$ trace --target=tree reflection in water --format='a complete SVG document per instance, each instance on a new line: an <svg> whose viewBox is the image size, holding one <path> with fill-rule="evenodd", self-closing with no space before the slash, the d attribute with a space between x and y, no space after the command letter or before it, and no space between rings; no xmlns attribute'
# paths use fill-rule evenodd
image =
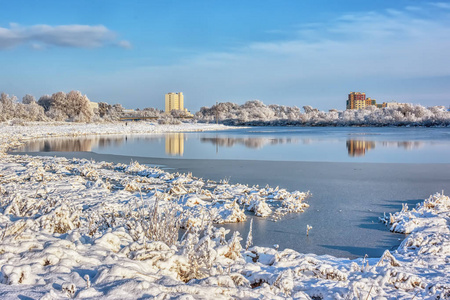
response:
<svg viewBox="0 0 450 300"><path fill-rule="evenodd" d="M206 143L208 142L217 145L227 147L232 147L236 145L243 145L249 148L258 149L262 148L267 145L288 144L293 143L297 143L299 139L287 138L260 138L262 137L255 138L251 137L243 138L221 137L216 137L212 138L208 137L204 137L200 139L200 141Z"/></svg>

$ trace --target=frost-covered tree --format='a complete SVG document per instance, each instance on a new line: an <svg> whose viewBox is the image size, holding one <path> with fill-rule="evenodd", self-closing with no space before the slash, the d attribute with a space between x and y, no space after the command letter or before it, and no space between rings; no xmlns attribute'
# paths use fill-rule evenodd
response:
<svg viewBox="0 0 450 300"><path fill-rule="evenodd" d="M99 102L98 105L98 113L101 118L105 117L105 114L106 116L108 112L112 107L113 106L109 104L104 102Z"/></svg>
<svg viewBox="0 0 450 300"><path fill-rule="evenodd" d="M155 108L150 108L150 107L148 108L144 108L142 112L143 116L153 117L157 117L161 116L164 112L160 110Z"/></svg>
<svg viewBox="0 0 450 300"><path fill-rule="evenodd" d="M35 102L32 102L28 104L27 103L26 108L29 120L32 121L46 121L48 120L46 116L45 115L43 107L42 107Z"/></svg>
<svg viewBox="0 0 450 300"><path fill-rule="evenodd" d="M1 113L0 120L3 121L9 120L14 118L15 116L15 110L17 101L17 97L14 96L14 95L10 97L9 95L5 93L1 93L0 97Z"/></svg>
<svg viewBox="0 0 450 300"><path fill-rule="evenodd" d="M51 107L45 114L50 120L59 121L66 121L67 119L67 113L66 115L63 111L56 107Z"/></svg>
<svg viewBox="0 0 450 300"><path fill-rule="evenodd" d="M29 94L26 94L22 99L22 103L25 104L37 103L36 102L36 100L34 96Z"/></svg>
<svg viewBox="0 0 450 300"><path fill-rule="evenodd" d="M27 105L26 105L22 103L16 103L14 109L14 116L12 116L16 119L23 120L29 120L28 112L26 108Z"/></svg>
<svg viewBox="0 0 450 300"><path fill-rule="evenodd" d="M14 106L17 102L17 97L13 95L13 96L10 97L9 95L5 93L1 93L0 97L0 101L2 104L3 108L5 112L9 110L9 111L13 112L14 110Z"/></svg>
<svg viewBox="0 0 450 300"><path fill-rule="evenodd" d="M54 120L61 121L66 120L78 122L89 122L93 116L93 111L90 105L90 102L86 95L82 95L80 91L72 91L67 94L63 92L59 92L55 93L50 97L47 95L42 96L37 103L42 106L46 113L49 118Z"/></svg>
<svg viewBox="0 0 450 300"><path fill-rule="evenodd" d="M99 116L100 117L107 121L117 121L122 114L124 109L121 104L119 104L111 105L105 102L99 102L98 105L98 110L97 112Z"/></svg>
<svg viewBox="0 0 450 300"><path fill-rule="evenodd" d="M307 105L305 106L303 106L304 111L306 114L314 112L318 112L319 111L311 106Z"/></svg>
<svg viewBox="0 0 450 300"><path fill-rule="evenodd" d="M66 102L66 94L63 92L62 91L52 94L51 98L52 98L51 106L63 111L65 110Z"/></svg>
<svg viewBox="0 0 450 300"><path fill-rule="evenodd" d="M183 118L191 116L189 115L191 114L184 110L171 110L170 113L171 116L175 118Z"/></svg>
<svg viewBox="0 0 450 300"><path fill-rule="evenodd" d="M46 94L46 95L41 96L38 101L38 104L43 108L45 112L49 111L50 108L52 104L52 97L50 95Z"/></svg>
<svg viewBox="0 0 450 300"><path fill-rule="evenodd" d="M89 122L93 115L93 111L90 105L90 102L86 95L82 95L80 91L70 91L66 96L65 109L63 110L68 116L71 120L79 122Z"/></svg>

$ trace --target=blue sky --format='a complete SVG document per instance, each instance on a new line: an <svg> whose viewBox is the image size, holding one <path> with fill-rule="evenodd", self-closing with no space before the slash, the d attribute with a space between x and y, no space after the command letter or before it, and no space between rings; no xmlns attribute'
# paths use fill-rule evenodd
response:
<svg viewBox="0 0 450 300"><path fill-rule="evenodd" d="M379 102L392 100L427 105L450 105L450 2L402 0L346 1L303 0L253 1L162 1L44 1L0 1L0 91L16 95L20 99L28 92L36 97L61 91L79 90L93 101L123 104L126 108L163 107L165 93L182 91L185 95L185 107L195 112L202 106L211 106L217 101L243 102L257 98L267 104L279 104L293 106L311 105L323 110L334 108L344 109L346 96L351 91L362 91Z"/></svg>

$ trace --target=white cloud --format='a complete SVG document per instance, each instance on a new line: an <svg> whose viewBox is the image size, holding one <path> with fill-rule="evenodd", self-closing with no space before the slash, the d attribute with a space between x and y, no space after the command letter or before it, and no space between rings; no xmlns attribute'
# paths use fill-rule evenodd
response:
<svg viewBox="0 0 450 300"><path fill-rule="evenodd" d="M13 48L21 45L28 44L34 49L42 49L51 46L82 48L96 48L115 43L116 34L112 31L102 25L91 26L89 25L66 25L54 26L46 25L22 26L17 24L11 23L9 28L4 28L0 27L0 49ZM116 44L122 47L131 47L130 43L125 41L121 41Z"/></svg>
<svg viewBox="0 0 450 300"><path fill-rule="evenodd" d="M118 42L117 45L122 48L129 49L133 48L132 47L131 43L130 42L125 40L122 40Z"/></svg>

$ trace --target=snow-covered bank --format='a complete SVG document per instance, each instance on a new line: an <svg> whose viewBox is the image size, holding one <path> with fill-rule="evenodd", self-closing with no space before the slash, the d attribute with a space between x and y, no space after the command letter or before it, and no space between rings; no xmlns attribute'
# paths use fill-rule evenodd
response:
<svg viewBox="0 0 450 300"><path fill-rule="evenodd" d="M411 233L396 253L385 252L382 258L349 260L299 253L288 249L281 251L275 249L250 246L248 250L242 249L241 236L228 234L226 230L212 227L211 223L233 222L246 218L242 208L250 209L256 214L278 216L290 211L300 211L305 208L303 200L307 195L268 187L263 189L197 179L189 175L173 174L137 164L126 165L59 158L45 158L8 155L2 152L0 167L0 298L16 299L20 296L49 299L73 298L183 298L223 299L236 298L260 298L273 299L289 297L304 299L440 299L450 298L449 236L450 198L437 194L426 201L414 211L406 209L388 219L394 229L406 228ZM14 128L14 139L4 131L0 135L11 145L21 142L20 137L31 138L35 132L46 132L49 128ZM193 228L179 243L175 224ZM72 133L55 128L59 135ZM281 206L270 206L276 202Z"/></svg>

